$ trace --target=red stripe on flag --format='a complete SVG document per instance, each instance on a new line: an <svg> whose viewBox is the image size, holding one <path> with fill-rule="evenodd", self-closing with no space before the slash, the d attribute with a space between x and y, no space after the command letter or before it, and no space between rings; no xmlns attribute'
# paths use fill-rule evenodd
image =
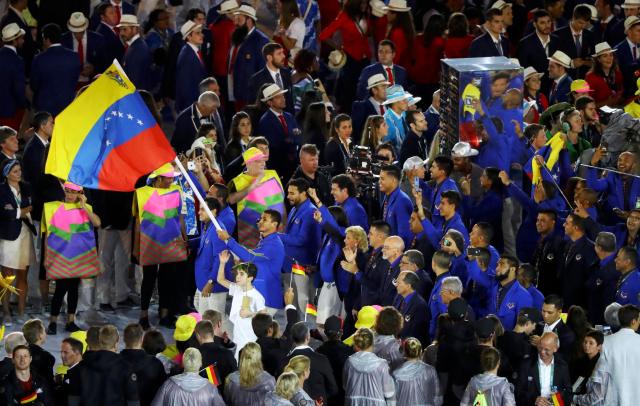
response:
<svg viewBox="0 0 640 406"><path fill-rule="evenodd" d="M160 127L156 124L115 148L105 158L98 174L99 189L119 191L131 191L137 180L142 176L148 174L165 163L172 161L176 155Z"/></svg>

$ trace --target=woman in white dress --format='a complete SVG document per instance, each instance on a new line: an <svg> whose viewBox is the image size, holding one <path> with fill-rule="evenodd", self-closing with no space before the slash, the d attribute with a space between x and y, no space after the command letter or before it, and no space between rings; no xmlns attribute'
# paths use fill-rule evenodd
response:
<svg viewBox="0 0 640 406"><path fill-rule="evenodd" d="M3 277L15 276L18 293L18 317L22 319L24 314L27 290L27 270L34 254L32 232L35 236L35 228L32 223L30 215L31 209L31 194L29 188L22 180L22 169L18 160L9 160L4 165L2 169L3 182L0 186L0 262ZM9 293L3 299L3 308L4 314L3 323L9 327L12 323L9 307Z"/></svg>

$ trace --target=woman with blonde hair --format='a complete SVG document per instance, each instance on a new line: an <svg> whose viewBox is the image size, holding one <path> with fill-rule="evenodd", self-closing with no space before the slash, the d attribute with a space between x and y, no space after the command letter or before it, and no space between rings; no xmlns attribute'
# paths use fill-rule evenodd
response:
<svg viewBox="0 0 640 406"><path fill-rule="evenodd" d="M313 405L315 403L303 389L304 383L310 376L310 359L303 355L298 355L291 358L284 370L284 372L292 372L296 374L299 380L297 389L294 394L290 399L291 403L295 406Z"/></svg>
<svg viewBox="0 0 640 406"><path fill-rule="evenodd" d="M443 399L440 387L437 373L434 367L421 361L422 351L422 347L420 342L417 338L410 337L405 341L403 351L406 360L403 365L393 372L393 376L396 382L396 398L397 404L406 405L421 405L438 406L442 404Z"/></svg>
<svg viewBox="0 0 640 406"><path fill-rule="evenodd" d="M380 358L373 353L373 349L374 335L373 331L367 328L361 328L355 333L354 340L354 347L358 352L348 358L345 364L343 378L343 383L345 391L345 405L352 406L367 404L385 404L385 402L393 400L395 395L395 385L393 379L389 373L389 367L386 361ZM362 399L367 399L367 403L363 403Z"/></svg>
<svg viewBox="0 0 640 406"><path fill-rule="evenodd" d="M275 386L275 379L263 369L261 349L257 343L253 342L248 342L240 352L239 369L227 377L224 393L228 404L242 406L263 405L265 396L274 390Z"/></svg>
<svg viewBox="0 0 640 406"><path fill-rule="evenodd" d="M294 404L289 400L292 399L298 388L298 384L299 380L297 375L293 372L287 372L285 371L279 376L275 386L275 390L267 395L263 405L268 406L291 406ZM310 404L316 404L314 402Z"/></svg>
<svg viewBox="0 0 640 406"><path fill-rule="evenodd" d="M372 153L375 151L378 146L382 143L382 139L388 134L388 126L382 115L373 115L368 117L365 123L361 139L360 145L368 147Z"/></svg>

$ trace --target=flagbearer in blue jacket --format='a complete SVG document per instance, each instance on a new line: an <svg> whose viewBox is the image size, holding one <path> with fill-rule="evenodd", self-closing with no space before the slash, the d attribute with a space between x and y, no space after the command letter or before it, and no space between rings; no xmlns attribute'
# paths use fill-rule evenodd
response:
<svg viewBox="0 0 640 406"><path fill-rule="evenodd" d="M308 302L313 300L313 285L308 274L311 266L315 265L321 241L321 229L312 216L317 209L309 198L309 184L304 178L297 178L289 181L287 188L287 198L292 208L288 216L285 232L279 235L284 245L286 253L282 273L291 273L290 278L294 279L290 282L294 290L299 310L304 311ZM291 272L294 264L301 266L307 274L303 275Z"/></svg>
<svg viewBox="0 0 640 406"><path fill-rule="evenodd" d="M516 280L516 273L519 266L519 261L514 257L506 255L502 255L498 263L495 273L495 281L491 290L491 303L492 313L497 315L500 319L505 329L512 330L515 326L517 317L521 309L528 307L532 307L533 303L530 293Z"/></svg>
<svg viewBox="0 0 640 406"><path fill-rule="evenodd" d="M413 210L413 206L411 200L399 187L401 177L401 173L399 168L393 165L384 165L381 170L379 184L380 191L385 195L382 204L382 219L390 225L392 235L400 236L403 239L405 246L409 247L413 238L413 234L410 229L410 225L409 221Z"/></svg>
<svg viewBox="0 0 640 406"><path fill-rule="evenodd" d="M212 223L204 208L200 207L198 214L199 218L203 225L203 229L200 236L200 240L195 261L195 280L197 289L194 295L194 306L201 315L207 310L215 310L225 315L226 300L228 289L216 282L219 263L219 259L218 254L227 248L225 243L219 239L216 232L216 228ZM219 216L221 212L221 203L215 198L211 197L207 197L205 201L213 215L217 220L222 229L227 230L226 226ZM233 264L230 260L225 269L225 275L228 280L233 280L231 269Z"/></svg>
<svg viewBox="0 0 640 406"><path fill-rule="evenodd" d="M239 244L236 240L232 238L226 230L217 230L218 237L227 244L228 249L242 261L254 263L258 270L257 275L253 283L254 287L264 296L267 312L272 315L284 307L283 298L283 291L281 283L281 270L285 255L284 246L277 232L282 220L281 214L275 210L267 209L262 213L257 225L262 238L254 250L250 250Z"/></svg>

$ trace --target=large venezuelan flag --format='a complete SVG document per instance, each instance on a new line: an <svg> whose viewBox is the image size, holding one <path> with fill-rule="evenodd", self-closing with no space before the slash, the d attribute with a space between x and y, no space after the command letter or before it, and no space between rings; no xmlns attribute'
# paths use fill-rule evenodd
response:
<svg viewBox="0 0 640 406"><path fill-rule="evenodd" d="M54 131L46 165L45 172L88 188L119 191L132 191L137 180L142 176L147 174L175 158L175 153L155 119L118 63L116 61L63 111L56 117Z"/></svg>
<svg viewBox="0 0 640 406"><path fill-rule="evenodd" d="M45 220L41 223L42 231L46 235L45 242L46 246L44 264L48 279L53 280L71 278L88 278L96 276L100 269L97 253L94 229L85 210L80 208L77 203L64 203L60 201L46 202L43 209ZM89 211L92 208L87 204Z"/></svg>

